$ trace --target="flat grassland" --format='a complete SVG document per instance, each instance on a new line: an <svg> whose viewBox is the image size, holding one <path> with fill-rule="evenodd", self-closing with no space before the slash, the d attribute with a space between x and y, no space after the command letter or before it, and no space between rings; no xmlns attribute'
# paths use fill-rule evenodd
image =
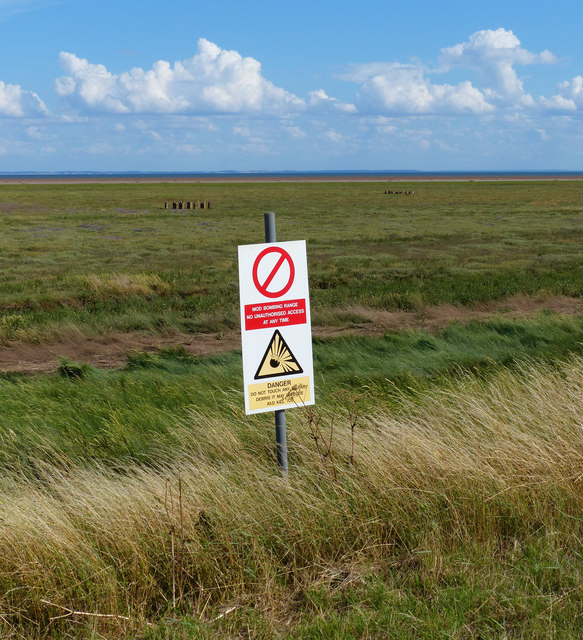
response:
<svg viewBox="0 0 583 640"><path fill-rule="evenodd" d="M412 322L413 315L392 317L387 312L419 312L413 325L423 327L424 317L430 322L436 308L461 320L466 312L451 308L484 305L520 310L522 305L552 308L562 303L552 297L580 298L583 287L579 252L583 234L581 203L583 182L532 182L224 184L175 185L163 183L143 184L0 185L0 215L2 239L0 290L0 343L54 343L124 334L159 336L185 334L189 337L221 333L232 349L237 339L228 332L239 327L236 245L263 242L263 211L275 210L280 240L307 239L314 328L345 327L386 320L393 329ZM163 203L167 198L211 200L212 210L164 210ZM386 189L415 192L410 195L384 193Z"/></svg>
<svg viewBox="0 0 583 640"><path fill-rule="evenodd" d="M583 319L580 314L583 291L583 181L460 182L32 184L0 186L0 638L411 638L578 638L583 621L580 605L583 564L583 412ZM280 478L274 460L271 415L244 416L238 335L237 245L263 242L263 211L275 211L279 240L307 240L317 399L316 408L288 411L290 477ZM212 201L211 210L165 210L165 199Z"/></svg>

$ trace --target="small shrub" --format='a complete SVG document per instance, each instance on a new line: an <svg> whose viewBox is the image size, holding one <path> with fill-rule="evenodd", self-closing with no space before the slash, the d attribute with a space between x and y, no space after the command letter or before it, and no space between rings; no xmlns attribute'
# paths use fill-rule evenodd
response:
<svg viewBox="0 0 583 640"><path fill-rule="evenodd" d="M424 300L420 294L407 292L405 293L390 293L386 295L385 303L388 308L401 311L421 311L425 306Z"/></svg>
<svg viewBox="0 0 583 640"><path fill-rule="evenodd" d="M90 370L89 364L83 363L76 363L66 358L61 358L60 363L56 370L57 374L63 378L76 379L82 379L86 378Z"/></svg>
<svg viewBox="0 0 583 640"><path fill-rule="evenodd" d="M127 368L132 369L141 369L160 368L161 365L160 360L156 355L145 351L132 351L127 354L128 363Z"/></svg>
<svg viewBox="0 0 583 640"><path fill-rule="evenodd" d="M26 319L22 314L10 314L8 315L4 315L0 317L0 340L10 340L17 339L20 331L25 328L27 324Z"/></svg>

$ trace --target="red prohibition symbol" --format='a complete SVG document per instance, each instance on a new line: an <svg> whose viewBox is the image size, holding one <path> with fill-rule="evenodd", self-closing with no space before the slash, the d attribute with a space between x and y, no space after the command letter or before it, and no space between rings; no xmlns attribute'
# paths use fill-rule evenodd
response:
<svg viewBox="0 0 583 640"><path fill-rule="evenodd" d="M252 273L254 285L261 294L269 298L277 298L284 295L292 286L295 276L295 267L292 259L289 253L280 247L275 246L264 249L257 257L254 262ZM261 283L258 276L258 268L263 258L272 253L279 254L279 258L267 277ZM270 291L268 288L279 271L286 262L289 266L289 277L284 287L276 291Z"/></svg>

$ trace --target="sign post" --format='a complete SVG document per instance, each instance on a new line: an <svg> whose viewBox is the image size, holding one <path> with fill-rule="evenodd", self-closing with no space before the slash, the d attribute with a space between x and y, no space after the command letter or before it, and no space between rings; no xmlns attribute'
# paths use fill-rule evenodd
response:
<svg viewBox="0 0 583 640"><path fill-rule="evenodd" d="M286 419L285 409L275 410L275 420L276 442L277 458L279 467L284 475L288 475L288 461L287 442ZM265 239L266 243L276 243L276 237L275 214L272 212L267 212L264 214L265 232Z"/></svg>
<svg viewBox="0 0 583 640"><path fill-rule="evenodd" d="M270 212L264 215L266 244L239 246L239 272L241 315L241 326L246 414L275 411L276 440L278 464L283 474L288 474L285 409L314 404L313 371L306 249L305 241L276 242L275 215Z"/></svg>

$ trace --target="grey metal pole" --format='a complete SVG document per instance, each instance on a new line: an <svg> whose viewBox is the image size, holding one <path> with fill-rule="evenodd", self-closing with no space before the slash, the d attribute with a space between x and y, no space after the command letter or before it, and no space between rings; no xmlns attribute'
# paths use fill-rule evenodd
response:
<svg viewBox="0 0 583 640"><path fill-rule="evenodd" d="M285 410L275 410L275 420L276 438L277 456L278 464L283 475L287 476L288 472L287 434L286 433L286 419ZM266 212L264 215L265 231L265 241L268 243L276 242L275 214L272 212Z"/></svg>
<svg viewBox="0 0 583 640"><path fill-rule="evenodd" d="M265 234L265 242L270 243L276 242L276 232L275 217L275 213L271 212L267 212L264 214Z"/></svg>

